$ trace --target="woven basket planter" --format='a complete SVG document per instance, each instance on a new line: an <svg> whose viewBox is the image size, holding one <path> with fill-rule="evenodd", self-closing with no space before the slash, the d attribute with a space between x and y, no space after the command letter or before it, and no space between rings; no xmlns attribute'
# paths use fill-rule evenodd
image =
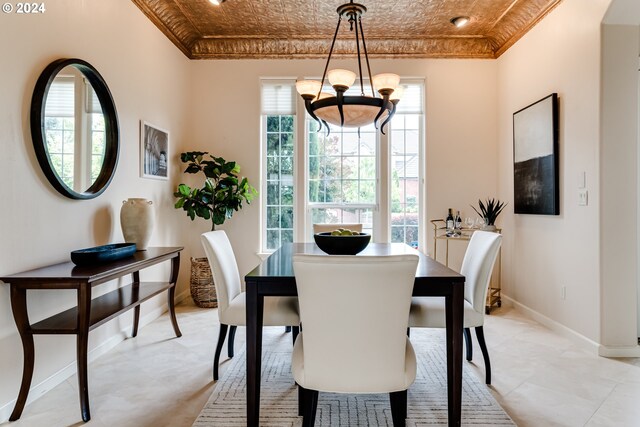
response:
<svg viewBox="0 0 640 427"><path fill-rule="evenodd" d="M215 288L209 263L206 257L200 258L191 258L191 267L190 290L192 298L196 305L203 308L213 308L217 307L217 297Z"/></svg>

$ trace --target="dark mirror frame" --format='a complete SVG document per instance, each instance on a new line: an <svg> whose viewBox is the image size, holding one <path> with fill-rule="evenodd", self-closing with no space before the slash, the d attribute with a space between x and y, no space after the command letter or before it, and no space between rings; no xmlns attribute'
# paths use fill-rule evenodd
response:
<svg viewBox="0 0 640 427"><path fill-rule="evenodd" d="M56 190L64 196L74 199L89 199L97 197L107 188L115 173L119 152L119 130L117 114L114 101L106 83L102 77L94 67L85 61L74 58L56 60L46 67L36 82L31 103L30 123L32 138L37 159L46 177ZM57 74L66 66L74 66L89 80L100 102L105 122L105 152L103 164L99 175L93 184L84 192L77 192L67 186L56 173L48 155L44 126L45 108L48 91Z"/></svg>

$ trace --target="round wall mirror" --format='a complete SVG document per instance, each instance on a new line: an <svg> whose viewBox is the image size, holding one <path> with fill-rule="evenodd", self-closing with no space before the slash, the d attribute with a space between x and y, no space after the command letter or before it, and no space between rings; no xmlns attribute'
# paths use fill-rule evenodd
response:
<svg viewBox="0 0 640 427"><path fill-rule="evenodd" d="M119 135L117 115L113 98L104 80L95 68L88 63L79 59L59 59L48 65L40 76L36 84L32 98L30 123L33 143L38 161L46 177L56 190L65 196L75 199L88 199L96 197L104 191L109 184L115 172L119 149Z"/></svg>

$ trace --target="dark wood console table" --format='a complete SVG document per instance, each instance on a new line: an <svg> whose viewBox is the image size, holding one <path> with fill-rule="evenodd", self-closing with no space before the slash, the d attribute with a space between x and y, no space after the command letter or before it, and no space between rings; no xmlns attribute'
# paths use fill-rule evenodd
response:
<svg viewBox="0 0 640 427"><path fill-rule="evenodd" d="M133 338L137 335L141 303L163 292L168 290L168 305L174 332L178 338L182 335L177 324L174 299L182 247L156 247L136 252L133 256L116 261L87 267L77 267L72 262L61 263L0 278L3 281L10 284L12 312L22 341L24 362L22 382L16 404L10 417L10 422L20 418L26 402L32 379L34 367L34 345L33 334L73 334L77 336L77 365L80 402L82 417L85 422L90 420L87 368L88 342L88 333L92 330L132 308L134 309ZM30 325L27 308L27 289L33 290L52 289L75 289L77 293L77 306ZM169 282L140 282L139 271L167 260L171 260L171 272ZM132 275L132 283L93 299L91 295L93 287L121 277L128 274Z"/></svg>

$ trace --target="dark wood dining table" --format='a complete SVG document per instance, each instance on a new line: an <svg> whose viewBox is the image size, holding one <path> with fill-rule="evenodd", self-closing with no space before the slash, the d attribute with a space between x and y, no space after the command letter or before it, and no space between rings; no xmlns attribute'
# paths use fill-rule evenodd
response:
<svg viewBox="0 0 640 427"><path fill-rule="evenodd" d="M372 243L357 256L391 255L414 253L420 257L415 277L413 296L420 297L444 297L446 308L446 342L447 364L448 416L448 426L459 426L461 421L462 368L462 360L464 277L440 263L402 243ZM246 361L247 379L247 426L252 427L259 427L262 338L264 296L297 296L292 260L294 254L315 254L328 256L313 243L287 243L272 254L253 270L245 276L246 287L247 345Z"/></svg>

